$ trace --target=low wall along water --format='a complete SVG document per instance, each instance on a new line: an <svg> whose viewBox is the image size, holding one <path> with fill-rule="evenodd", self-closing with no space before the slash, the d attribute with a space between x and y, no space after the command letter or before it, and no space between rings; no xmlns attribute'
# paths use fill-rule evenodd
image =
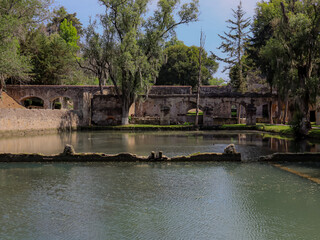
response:
<svg viewBox="0 0 320 240"><path fill-rule="evenodd" d="M0 132L23 131L30 131L53 130L62 130L75 129L79 126L80 122L79 116L76 111L61 110L39 109L1 109L0 114Z"/></svg>

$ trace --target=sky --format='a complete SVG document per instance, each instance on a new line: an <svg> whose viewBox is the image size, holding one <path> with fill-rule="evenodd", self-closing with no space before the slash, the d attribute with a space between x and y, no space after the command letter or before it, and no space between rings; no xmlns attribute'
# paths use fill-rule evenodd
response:
<svg viewBox="0 0 320 240"><path fill-rule="evenodd" d="M197 22L182 26L178 26L176 29L178 39L183 41L188 46L194 45L199 46L201 29L206 34L205 48L208 53L211 51L220 57L225 57L217 48L221 45L221 40L218 36L218 34L223 35L223 31L227 31L227 24L225 21L230 18L232 19L232 9L236 9L239 2L239 0L200 0L200 12L199 21ZM90 17L95 18L97 14L100 14L104 12L104 7L99 5L98 0L55 0L55 7L64 6L69 13L77 13L77 15L84 27L87 26ZM247 17L253 17L256 5L259 0L243 0L242 5ZM219 62L220 67L214 77L221 77L228 81L228 72L222 73L224 63ZM157 1L153 0L150 11L155 7ZM181 0L181 3L190 2L185 0Z"/></svg>

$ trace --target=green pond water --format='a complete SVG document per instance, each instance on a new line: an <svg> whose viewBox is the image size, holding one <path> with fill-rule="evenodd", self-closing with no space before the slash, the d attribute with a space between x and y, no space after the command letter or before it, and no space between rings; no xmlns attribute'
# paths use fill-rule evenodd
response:
<svg viewBox="0 0 320 240"><path fill-rule="evenodd" d="M96 132L77 132L69 134L0 139L0 152L27 152L60 153L65 143L73 144L77 152L102 152L111 153L127 151L146 156L151 151L162 150L168 156L180 155L206 151L222 152L226 145L233 142L249 163L155 163L151 164L137 163L40 164L20 163L0 163L0 239L59 239L63 240L94 239L238 239L320 239L320 185L267 164L253 162L258 156L279 151L318 151L317 143L304 142L300 143L274 138L265 138L258 132L242 133L212 132L130 133ZM316 177L320 176L317 164L295 164L294 167Z"/></svg>

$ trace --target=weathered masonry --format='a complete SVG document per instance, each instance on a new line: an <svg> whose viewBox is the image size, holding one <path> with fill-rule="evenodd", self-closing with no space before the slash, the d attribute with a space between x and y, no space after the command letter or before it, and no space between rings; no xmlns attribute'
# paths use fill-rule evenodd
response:
<svg viewBox="0 0 320 240"><path fill-rule="evenodd" d="M56 100L66 99L73 103L73 112L77 112L82 125L116 125L121 123L121 102L115 94L114 87L110 86L104 87L104 95L100 95L98 86L63 86L9 85L6 90L8 94L18 102L25 106L27 99L40 99L41 104L38 108L45 109L54 109ZM228 87L206 86L202 86L200 93L200 104L201 116L200 123L206 126L212 126L227 123L236 123L239 112L243 123L252 124L256 122L268 122L268 108L271 101L275 103L277 99L275 95L254 93L246 93L244 94L233 92ZM148 95L149 96L141 96L140 100L131 106L130 112L131 122L156 123L165 125L170 124L180 124L193 121L194 116L191 112L196 108L196 94L193 94L191 86L153 86ZM273 105L273 112L276 109L277 105Z"/></svg>
<svg viewBox="0 0 320 240"><path fill-rule="evenodd" d="M86 86L56 85L8 85L6 88L7 93L14 99L19 103L25 106L25 102L29 99L36 99L40 100L41 104L38 108L43 109L54 109L54 104L57 99L67 99L72 102L72 110L77 113L81 121L80 125L91 125L91 101L94 95L96 95L99 91L99 87L95 86ZM105 94L114 94L110 92L114 89L111 87L105 87Z"/></svg>
<svg viewBox="0 0 320 240"><path fill-rule="evenodd" d="M241 118L246 119L246 124L255 124L257 120L260 121L268 121L268 104L271 100L275 100L276 97L269 94L247 93L244 94L233 92L228 87L206 86L202 86L200 92L200 109L203 115L203 119L202 122L204 126L208 126L219 125L227 123L237 123L237 112L240 111ZM193 94L191 87L175 87L160 86L152 88L146 101L138 102L135 105L135 112L134 116L139 118L144 117L152 117L159 118L160 124L182 124L186 122L192 122L193 118L189 115L190 111L196 108L196 94Z"/></svg>

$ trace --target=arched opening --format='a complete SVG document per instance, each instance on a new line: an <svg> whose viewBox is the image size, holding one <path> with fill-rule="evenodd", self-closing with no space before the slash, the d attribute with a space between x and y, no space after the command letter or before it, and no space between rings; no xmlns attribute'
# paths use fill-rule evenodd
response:
<svg viewBox="0 0 320 240"><path fill-rule="evenodd" d="M236 105L232 105L231 108L231 118L237 118L237 106Z"/></svg>
<svg viewBox="0 0 320 240"><path fill-rule="evenodd" d="M28 97L30 98L26 98L21 101L21 104L24 106L29 109L43 109L44 107L44 102L41 98L35 97Z"/></svg>
<svg viewBox="0 0 320 240"><path fill-rule="evenodd" d="M196 108L192 108L194 109L190 109L187 113L188 116L196 116ZM203 111L199 109L199 116L203 116Z"/></svg>
<svg viewBox="0 0 320 240"><path fill-rule="evenodd" d="M188 110L186 116L186 120L185 124L193 124L195 123L196 115L196 108L192 108ZM198 114L199 117L198 120L198 124L201 125L203 124L203 112L200 108Z"/></svg>
<svg viewBox="0 0 320 240"><path fill-rule="evenodd" d="M60 109L73 110L74 108L74 104L71 98L67 97L58 97L51 101L51 109Z"/></svg>

